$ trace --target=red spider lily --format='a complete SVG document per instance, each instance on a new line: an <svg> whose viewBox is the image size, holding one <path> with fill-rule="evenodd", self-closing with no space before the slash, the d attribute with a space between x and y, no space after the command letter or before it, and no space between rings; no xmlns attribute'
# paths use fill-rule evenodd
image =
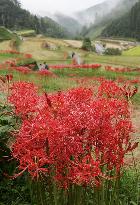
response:
<svg viewBox="0 0 140 205"><path fill-rule="evenodd" d="M101 175L100 164L98 161L94 161L93 157L90 155L88 155L84 157L81 163L78 163L78 165L74 167L72 171L70 180L75 183L80 185L83 184L81 185L86 185L88 184L92 186L99 186L100 184L99 176Z"/></svg>
<svg viewBox="0 0 140 205"><path fill-rule="evenodd" d="M120 73L129 72L135 72L133 71L138 72L140 71L140 68L134 68L136 69L128 68L118 68L116 67L114 68L110 66L105 66L105 70L108 71L116 72Z"/></svg>
<svg viewBox="0 0 140 205"><path fill-rule="evenodd" d="M29 59L33 57L32 56L31 54L24 54L24 57Z"/></svg>
<svg viewBox="0 0 140 205"><path fill-rule="evenodd" d="M31 72L31 69L27 67L23 66L18 66L20 67L15 67L15 70L20 72L24 74L27 74Z"/></svg>
<svg viewBox="0 0 140 205"><path fill-rule="evenodd" d="M11 60L9 61L5 61L5 64L8 64L10 66L15 66L16 65L16 61L15 60Z"/></svg>
<svg viewBox="0 0 140 205"><path fill-rule="evenodd" d="M124 95L128 101L138 92L138 88L136 86L134 87L130 86L130 84L125 84L121 89Z"/></svg>
<svg viewBox="0 0 140 205"><path fill-rule="evenodd" d="M14 106L16 114L21 116L22 124L12 148L13 152L13 157L19 161L19 169L23 174L23 171L28 171L33 178L38 178L40 174L50 175L61 186L67 188L70 184L74 184L95 186L100 185L102 176L109 178L109 171L114 170L112 177L116 177L120 172L121 167L123 166L125 153L126 154L137 146L131 143L131 134L133 131L130 116L128 104L126 100L122 98L118 98L122 93L121 89L111 82L106 81L102 83L99 89L99 94L95 96L91 89L79 88L73 89L66 92L61 92L49 95L38 96L36 87L30 83L14 83L11 90L11 94L9 100ZM109 92L104 89L102 88L109 88ZM115 92L115 97L112 96ZM108 87L111 85L113 88Z"/></svg>
<svg viewBox="0 0 140 205"><path fill-rule="evenodd" d="M35 64L31 64L27 66L29 66L29 68L33 69L35 66Z"/></svg>
<svg viewBox="0 0 140 205"><path fill-rule="evenodd" d="M99 64L85 64L81 65L73 64L67 64L63 65L50 65L50 68L57 69L72 68L76 68L74 69L79 68L83 68L88 69L89 68L96 69L101 67L101 65Z"/></svg>
<svg viewBox="0 0 140 205"><path fill-rule="evenodd" d="M127 81L124 86L120 86L120 87L114 82L113 81L109 81L103 80L102 82L101 80L101 85L99 87L98 92L99 96L102 96L107 95L105 96L112 98L110 97L124 98L124 96L127 100L128 101L138 92L138 88L135 86L136 87L132 87L130 83L131 83L131 81Z"/></svg>
<svg viewBox="0 0 140 205"><path fill-rule="evenodd" d="M98 93L99 96L104 96L104 95L110 98L121 97L123 96L123 94L122 90L115 82L110 80L111 81L107 80L101 80L101 85L99 86Z"/></svg>
<svg viewBox="0 0 140 205"><path fill-rule="evenodd" d="M18 115L25 116L31 112L33 112L37 109L35 109L38 98L37 92L37 88L31 83L19 82L17 83L13 83L13 85L11 88L12 95L9 98L10 102L14 104L15 106L15 113Z"/></svg>

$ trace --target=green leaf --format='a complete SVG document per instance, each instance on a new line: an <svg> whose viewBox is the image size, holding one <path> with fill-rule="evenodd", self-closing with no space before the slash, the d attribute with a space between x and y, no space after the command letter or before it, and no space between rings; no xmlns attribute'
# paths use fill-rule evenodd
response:
<svg viewBox="0 0 140 205"><path fill-rule="evenodd" d="M139 205L133 201L130 201L130 205Z"/></svg>

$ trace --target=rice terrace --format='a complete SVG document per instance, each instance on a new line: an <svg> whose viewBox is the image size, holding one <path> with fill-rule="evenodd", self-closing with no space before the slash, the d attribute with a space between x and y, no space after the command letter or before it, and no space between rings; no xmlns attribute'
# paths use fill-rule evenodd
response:
<svg viewBox="0 0 140 205"><path fill-rule="evenodd" d="M140 74L140 0L103 0L94 2L77 0L69 2L52 0L48 2L44 0L26 2L26 0L0 0L0 205L140 205Z"/></svg>

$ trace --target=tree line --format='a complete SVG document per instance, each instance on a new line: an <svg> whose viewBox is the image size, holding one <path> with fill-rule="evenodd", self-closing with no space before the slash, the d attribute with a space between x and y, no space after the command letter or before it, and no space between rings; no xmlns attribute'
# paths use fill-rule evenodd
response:
<svg viewBox="0 0 140 205"><path fill-rule="evenodd" d="M117 20L112 21L103 31L101 35L104 37L121 37L134 38L140 41L140 0L132 7L132 8L129 12L122 17L117 19Z"/></svg>
<svg viewBox="0 0 140 205"><path fill-rule="evenodd" d="M0 0L0 26L3 26L9 29L14 30L31 29L35 30L37 34L45 34L48 36L61 38L69 36L69 33L61 26L51 19L47 17L39 17L30 13L30 12L22 8L20 2L17 0Z"/></svg>

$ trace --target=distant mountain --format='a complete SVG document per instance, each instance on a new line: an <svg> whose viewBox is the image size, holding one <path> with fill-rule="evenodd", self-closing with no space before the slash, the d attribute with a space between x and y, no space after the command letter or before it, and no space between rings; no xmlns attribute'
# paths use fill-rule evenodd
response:
<svg viewBox="0 0 140 205"><path fill-rule="evenodd" d="M56 13L54 16L55 21L68 30L68 31L74 35L78 32L80 32L80 31L82 27L82 25L74 18L60 13Z"/></svg>
<svg viewBox="0 0 140 205"><path fill-rule="evenodd" d="M35 15L33 15L28 11L22 8L19 1L17 0L0 0L0 26L3 26L12 30L32 29L36 31L37 34L40 33L48 36L62 38L64 37L65 38L69 36L69 33L61 26L53 20L51 18L47 17L43 18L44 17L39 17Z"/></svg>
<svg viewBox="0 0 140 205"><path fill-rule="evenodd" d="M87 25L87 26L91 24L93 24L99 21L99 19L101 19L108 14L109 14L112 9L115 8L115 7L120 0L107 0L102 3L96 5L85 10L79 12L75 14L76 17L78 21L82 23L83 25Z"/></svg>
<svg viewBox="0 0 140 205"><path fill-rule="evenodd" d="M101 35L105 37L124 37L135 38L140 41L140 0L134 5L130 11L123 16L115 20L114 20L103 30Z"/></svg>
<svg viewBox="0 0 140 205"><path fill-rule="evenodd" d="M84 19L88 18L90 13L92 14L93 18L93 23L85 30L84 28L84 36L87 36L93 38L99 36L105 27L106 27L114 20L121 17L129 11L135 4L138 0L116 0L118 1L110 0L106 1L100 4L90 8L84 12L82 14ZM88 21L91 22L91 19ZM89 13L87 12L90 11ZM104 11L103 13L101 12ZM84 15L85 13L85 17ZM113 3L114 2L116 3Z"/></svg>

